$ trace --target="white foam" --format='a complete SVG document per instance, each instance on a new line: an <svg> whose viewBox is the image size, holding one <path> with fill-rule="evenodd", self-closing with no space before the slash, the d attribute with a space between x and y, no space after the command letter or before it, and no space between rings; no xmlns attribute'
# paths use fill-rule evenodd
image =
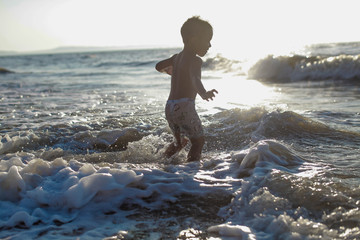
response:
<svg viewBox="0 0 360 240"><path fill-rule="evenodd" d="M109 215L116 221L125 217L127 213L119 211L119 206L125 202L141 205L149 209L155 209L163 207L165 203L176 202L179 194L194 194L198 196L212 192L216 192L216 188L203 187L194 179L192 174L187 175L186 172L190 172L201 166L197 163L193 163L188 166L173 166L173 173L168 173L160 170L150 169L129 170L118 164L103 166L87 163L82 163L75 160L65 161L62 157L49 162L35 157L29 159L31 155L26 155L28 162L24 164L20 157L14 157L0 162L0 194L2 198L0 202L0 228L5 227L12 228L7 232L3 232L0 237L5 237L12 232L18 237L36 237L40 232L54 224L60 224L62 230L57 233L61 236L73 231L82 226L87 229L83 235L92 238L101 238L109 234L109 230L93 230L108 224L105 213L114 211L115 215ZM32 230L21 232L16 231L17 227L25 227ZM111 225L112 230L126 226L122 224L115 227ZM151 137L143 139L143 143L150 141ZM152 198L152 201L145 201L141 198ZM99 219L99 215L105 216L103 220ZM179 176L179 171L185 175ZM10 167L10 163L15 164Z"/></svg>
<svg viewBox="0 0 360 240"><path fill-rule="evenodd" d="M240 170L248 169L252 169L256 166L264 165L273 165L269 167L277 166L278 167L285 166L283 167L300 164L304 161L303 160L282 144L272 140L261 140L253 146L248 149L233 153L232 155L232 159L240 163Z"/></svg>
<svg viewBox="0 0 360 240"><path fill-rule="evenodd" d="M93 201L95 196L103 198L107 204L112 202L107 193L116 191L119 195L125 189L128 184L139 182L142 178L142 174L138 174L131 170L103 168L96 169L92 164L82 164L75 161L67 162L62 159L57 159L51 162L49 162L39 159L33 159L27 164L22 163L19 159L15 157L8 161L1 161L0 166L3 171L0 174L0 183L1 209L7 209L0 212L0 227L10 227L21 226L29 228L39 220L44 223L50 223L53 221L68 222L73 220L80 212L76 211L69 215L67 209L81 208ZM14 165L8 168L11 161ZM100 211L98 207L93 210ZM74 166L75 170L70 167Z"/></svg>
<svg viewBox="0 0 360 240"><path fill-rule="evenodd" d="M242 239L245 240L255 240L256 238L256 236L254 235L249 227L238 225L224 224L219 225L210 227L209 227L208 231L211 232L215 232L219 234L220 236L231 237L235 237L240 240Z"/></svg>
<svg viewBox="0 0 360 240"><path fill-rule="evenodd" d="M141 212L165 212L163 216L175 222L183 217L181 213L169 215L171 206L182 207L181 196L190 196L196 211L202 200L197 203L199 197L205 198L210 194L219 200L231 194L233 198L230 203L226 202L218 213L203 213L207 218L220 217L224 219L223 224L215 223L207 227L208 233L227 239L255 239L260 236L271 239L303 239L310 235L334 238L339 237L339 232L332 230L319 219L310 218L311 213L306 204L311 204L302 199L303 193L312 182L303 178L316 177L313 175L301 174L301 171L308 171L303 160L296 155L290 146L273 140L263 140L243 150L232 154L204 154L203 162L186 163L181 160L175 165L167 162L160 158L159 150L165 143L161 136L150 135L137 142L130 143L128 150L119 153L121 160L130 163L116 162L112 164L103 162L98 164L58 158L52 161L46 161L31 154L19 153L7 155L0 163L0 228L9 229L0 233L0 239L12 236L16 238L35 238L42 234L50 238L50 235L59 237L72 236L79 236L90 239L100 239L110 236L133 236L132 231L148 221L155 224L154 228L159 229L163 226L154 219L144 220ZM359 212L355 208L353 212L344 209L336 211L331 215L323 217L323 221L334 221L347 215L350 222L355 220ZM184 226L197 228L190 216ZM295 193L289 196L278 194L295 189ZM126 217L135 213L139 215L139 221ZM345 236L357 236L358 232L354 230ZM323 190L314 196L322 197L321 193L332 194ZM245 177L238 177L242 171L248 171ZM294 208L293 204L298 202L304 207ZM347 201L345 197L337 201ZM157 237L160 231L153 235Z"/></svg>
<svg viewBox="0 0 360 240"><path fill-rule="evenodd" d="M25 136L16 136L10 137L7 133L4 137L0 136L0 154L3 154L9 152L16 152L20 150L24 147L28 147L35 146L40 140L44 140L37 135L31 131L27 131L29 132L26 132Z"/></svg>
<svg viewBox="0 0 360 240"><path fill-rule="evenodd" d="M31 227L32 224L36 221L37 221L37 218L33 217L26 212L24 211L20 211L18 212L17 212L13 215L11 217L5 224L5 226L9 227L13 227L17 225L22 224L26 227Z"/></svg>
<svg viewBox="0 0 360 240"><path fill-rule="evenodd" d="M18 166L12 166L7 173L1 173L0 178L0 200L16 201L20 199L21 197L21 193L25 190L26 186L26 185L23 179L18 170Z"/></svg>

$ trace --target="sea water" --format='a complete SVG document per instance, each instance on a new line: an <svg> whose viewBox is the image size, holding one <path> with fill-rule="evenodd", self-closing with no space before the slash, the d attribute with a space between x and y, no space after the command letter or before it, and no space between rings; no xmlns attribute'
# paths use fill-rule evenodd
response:
<svg viewBox="0 0 360 240"><path fill-rule="evenodd" d="M164 116L164 108L170 86L169 76L156 72L154 68L156 62L172 55L181 49L124 50L120 51L6 56L0 57L0 66L14 72L0 74L0 239L360 239L360 150L360 54L360 43L314 44L298 51L282 55L265 55L255 61L249 61L246 55L235 59L211 52L204 58L202 77L205 88L220 91L213 102L207 102L197 97L196 106L204 126L206 141L201 162L185 162L189 146L170 159L162 158L163 148L173 140Z"/></svg>

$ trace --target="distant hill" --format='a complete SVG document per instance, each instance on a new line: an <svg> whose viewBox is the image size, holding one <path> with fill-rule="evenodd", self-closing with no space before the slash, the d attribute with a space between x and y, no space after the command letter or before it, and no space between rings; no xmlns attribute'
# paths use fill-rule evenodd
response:
<svg viewBox="0 0 360 240"><path fill-rule="evenodd" d="M38 52L55 53L60 53L79 52L84 52L101 51L108 51L124 49L125 48L117 47L92 47L66 46L62 46L53 49L41 51Z"/></svg>
<svg viewBox="0 0 360 240"><path fill-rule="evenodd" d="M159 48L157 47L159 46L131 46L115 47L117 46L109 47L95 47L87 46L89 47L77 46L63 46L52 49L35 51L26 51L22 52L12 51L0 51L0 56L19 55L24 55L45 54L51 54L64 53L89 52L110 51L120 50L133 49Z"/></svg>
<svg viewBox="0 0 360 240"><path fill-rule="evenodd" d="M52 49L33 51L24 51L20 52L14 51L0 51L0 56L19 55L24 55L43 54L49 54L64 53L79 52L83 52L102 51L107 51L123 49L124 48L116 47L88 47L68 46L62 46L64 47L59 47Z"/></svg>
<svg viewBox="0 0 360 240"><path fill-rule="evenodd" d="M0 51L0 56L13 55L18 54L16 51Z"/></svg>

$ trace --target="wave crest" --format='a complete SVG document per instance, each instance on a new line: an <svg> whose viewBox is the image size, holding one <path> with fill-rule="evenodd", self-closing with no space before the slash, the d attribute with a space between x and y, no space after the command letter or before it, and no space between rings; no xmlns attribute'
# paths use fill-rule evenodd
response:
<svg viewBox="0 0 360 240"><path fill-rule="evenodd" d="M232 60L224 57L219 54L214 57L210 57L205 60L203 64L203 68L206 70L211 70L229 72L235 72L240 74L241 75L245 75L245 74L242 69L241 64L241 62L236 60Z"/></svg>
<svg viewBox="0 0 360 240"><path fill-rule="evenodd" d="M308 57L299 55L289 56L276 56L270 55L260 60L253 66L249 69L248 74L249 78L274 82L287 82L292 81L315 80L356 80L360 79L360 55L343 55L328 57L319 57L321 56Z"/></svg>

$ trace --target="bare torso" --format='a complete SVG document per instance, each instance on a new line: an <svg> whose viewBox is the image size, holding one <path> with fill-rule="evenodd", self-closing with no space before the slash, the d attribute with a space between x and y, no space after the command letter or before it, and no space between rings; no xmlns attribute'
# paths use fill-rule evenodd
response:
<svg viewBox="0 0 360 240"><path fill-rule="evenodd" d="M185 51L183 51L178 54L174 56L173 63L173 67L171 81L171 87L170 94L168 100L174 100L184 98L189 98L195 100L197 93L202 94L200 93L206 92L201 83L201 70L202 60L194 54L189 53Z"/></svg>

